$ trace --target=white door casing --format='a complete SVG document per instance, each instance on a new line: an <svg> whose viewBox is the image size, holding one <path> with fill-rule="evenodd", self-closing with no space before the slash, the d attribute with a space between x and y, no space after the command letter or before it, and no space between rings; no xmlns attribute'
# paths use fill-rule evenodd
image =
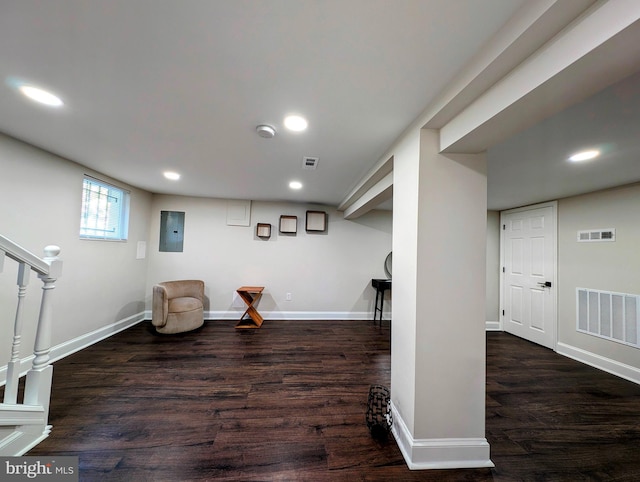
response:
<svg viewBox="0 0 640 482"><path fill-rule="evenodd" d="M503 330L533 342L555 350L556 346L557 318L557 224L556 219L557 203L553 202L501 212L501 258L502 262L501 285L501 321Z"/></svg>

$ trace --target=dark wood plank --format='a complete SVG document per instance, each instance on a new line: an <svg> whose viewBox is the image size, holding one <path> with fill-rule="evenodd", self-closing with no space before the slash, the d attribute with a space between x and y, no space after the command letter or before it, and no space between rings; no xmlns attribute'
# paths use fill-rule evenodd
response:
<svg viewBox="0 0 640 482"><path fill-rule="evenodd" d="M54 426L51 436L31 451L30 455L79 455L81 480L166 481L213 480L246 481L284 480L291 481L515 481L640 480L640 387L556 354L551 351L504 333L487 333L487 435L496 469L409 471L393 439L382 443L371 438L364 420L369 385L390 383L390 331L388 321L380 328L372 321L266 321L260 330L235 330L233 321L209 321L197 332L167 336L155 335L145 322L56 363L50 421Z"/></svg>

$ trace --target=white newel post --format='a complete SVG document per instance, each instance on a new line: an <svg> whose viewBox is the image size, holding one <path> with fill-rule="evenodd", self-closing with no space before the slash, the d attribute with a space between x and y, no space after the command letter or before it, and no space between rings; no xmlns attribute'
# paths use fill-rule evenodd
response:
<svg viewBox="0 0 640 482"><path fill-rule="evenodd" d="M13 404L17 403L17 397L19 381L20 363L19 357L22 329L22 306L30 276L31 267L25 263L20 263L19 265L17 282L18 286L18 298L14 326L14 333L10 360L7 366L7 373L4 399L4 403Z"/></svg>
<svg viewBox="0 0 640 482"><path fill-rule="evenodd" d="M56 281L61 274L62 262L58 257L61 248L55 246L47 246L44 250L45 255L43 259L50 267L48 275L38 275L43 282L43 292L34 349L35 356L32 369L26 375L24 405L43 405L46 421L48 413L52 380L52 372L53 368L50 364L50 358L52 322L52 302L51 297Z"/></svg>

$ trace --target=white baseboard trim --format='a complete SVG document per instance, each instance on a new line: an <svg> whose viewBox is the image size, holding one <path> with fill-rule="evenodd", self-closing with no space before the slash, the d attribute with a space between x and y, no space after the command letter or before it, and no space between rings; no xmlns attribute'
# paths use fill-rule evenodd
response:
<svg viewBox="0 0 640 482"><path fill-rule="evenodd" d="M490 458L490 446L485 438L416 439L413 438L406 425L392 402L391 404L393 420L392 432L408 466L412 470L443 469L478 468L495 467Z"/></svg>
<svg viewBox="0 0 640 482"><path fill-rule="evenodd" d="M52 363L105 339L138 323L144 320L145 312L141 312L129 317L98 329L62 343L52 347L50 353L50 359ZM22 378L32 366L34 355L32 354L20 360L19 374ZM0 368L0 386L6 385L7 368L6 364Z"/></svg>
<svg viewBox="0 0 640 482"><path fill-rule="evenodd" d="M373 321L373 312L321 312L299 311L259 311L265 320L361 320L369 320ZM205 321L212 320L239 320L245 309L234 311L208 311L204 313ZM151 320L151 309L145 312L145 320ZM388 322L388 319L383 320Z"/></svg>
<svg viewBox="0 0 640 482"><path fill-rule="evenodd" d="M502 331L502 327L501 326L500 321L486 321L486 331Z"/></svg>
<svg viewBox="0 0 640 482"><path fill-rule="evenodd" d="M602 356L558 341L556 349L557 353L561 354L570 358L612 374L640 385L640 369Z"/></svg>

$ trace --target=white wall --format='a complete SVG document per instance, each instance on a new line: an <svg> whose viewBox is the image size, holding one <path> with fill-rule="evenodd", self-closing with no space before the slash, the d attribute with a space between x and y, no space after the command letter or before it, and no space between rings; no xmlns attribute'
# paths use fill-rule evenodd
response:
<svg viewBox="0 0 640 482"><path fill-rule="evenodd" d="M429 439L475 437L484 438L485 338L486 227L486 203L487 195L485 154L465 155L444 155L439 153L439 135L438 131L422 129L421 133L418 246L416 361L419 371L416 375L416 401L419 409L415 417L415 437Z"/></svg>
<svg viewBox="0 0 640 482"><path fill-rule="evenodd" d="M146 287L148 308L152 285L160 281L175 279L201 279L205 281L205 293L209 300L208 310L212 318L234 318L240 315L246 306L241 302L234 304L235 289L243 285L266 286L258 310L267 318L339 318L365 319L372 316L375 292L371 287L371 278L385 278L384 261L391 248L392 214L387 211L373 211L353 221L344 220L341 214L326 206L252 201L250 227L226 225L227 200L165 195L155 195L153 200L148 251L150 264ZM164 210L185 212L184 252L180 253L159 252L160 212ZM326 233L305 233L305 210L320 210L328 212L328 228ZM283 214L298 216L298 235L283 235L278 232L279 216ZM272 234L269 240L258 239L255 229L258 222L272 224ZM291 301L285 301L285 293L291 293ZM389 311L390 303L385 303L385 312Z"/></svg>
<svg viewBox="0 0 640 482"><path fill-rule="evenodd" d="M416 364L417 308L417 295L415 287L417 279L418 229L418 209L419 205L418 190L420 146L420 131L416 129L407 134L397 145L397 149L394 153L393 227L394 235L393 244L394 248L393 263L394 283L393 325L391 345L391 397L393 404L411 433L415 431L415 417L416 375L418 368Z"/></svg>
<svg viewBox="0 0 640 482"><path fill-rule="evenodd" d="M116 322L144 312L147 260L136 260L136 242L148 238L151 194L118 183L114 184L131 190L131 210L128 242L112 242L79 240L79 232L83 175L87 173L108 181L112 180L76 164L6 136L0 134L0 233L41 257L44 246L51 244L60 245L63 271L53 294L54 320L52 344L56 345L110 325ZM6 259L4 272L0 275L0 368L9 360L17 296L17 263ZM42 283L33 275L27 293L21 359L32 354Z"/></svg>
<svg viewBox="0 0 640 482"><path fill-rule="evenodd" d="M499 323L500 285L500 213L497 211L487 211L486 268L486 298L485 317L487 322Z"/></svg>
<svg viewBox="0 0 640 482"><path fill-rule="evenodd" d="M560 200L558 207L558 278L559 282L558 301L558 342L563 344L640 369L640 349L577 332L576 327L576 287L635 294L640 295L640 183L628 186ZM580 243L576 241L577 231L598 228L616 228L616 242Z"/></svg>

